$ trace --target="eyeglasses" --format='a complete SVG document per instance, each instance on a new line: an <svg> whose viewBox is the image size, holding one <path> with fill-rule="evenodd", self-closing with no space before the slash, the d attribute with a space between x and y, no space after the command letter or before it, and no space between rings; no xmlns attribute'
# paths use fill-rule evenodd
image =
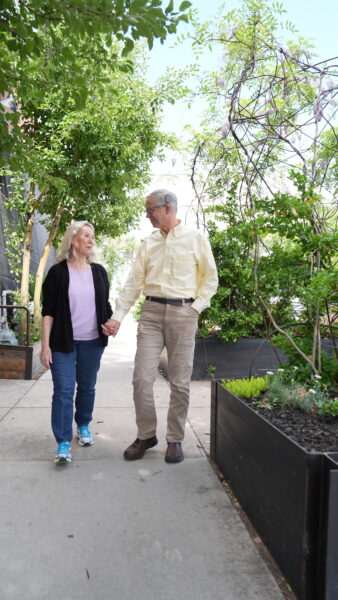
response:
<svg viewBox="0 0 338 600"><path fill-rule="evenodd" d="M146 208L146 214L152 214L156 208L161 207L165 205L165 203L163 203L158 205L157 205L153 207L150 207Z"/></svg>

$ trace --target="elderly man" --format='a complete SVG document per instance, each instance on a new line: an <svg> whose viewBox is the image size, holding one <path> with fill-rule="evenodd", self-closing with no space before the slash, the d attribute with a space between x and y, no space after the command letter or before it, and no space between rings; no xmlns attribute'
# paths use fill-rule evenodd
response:
<svg viewBox="0 0 338 600"><path fill-rule="evenodd" d="M142 292L146 297L138 326L137 343L133 381L137 430L137 439L124 451L124 456L128 461L142 458L146 450L157 444L156 429L157 422L153 392L153 386L162 350L166 346L168 357L168 373L171 391L167 422L166 440L168 445L164 460L169 463L178 463L184 459L181 443L183 439L189 402L189 391L193 360L198 314L209 305L211 298L216 291L218 282L216 267L208 239L198 230L186 228L176 216L177 208L177 198L172 192L162 189L153 191L146 199L146 214L154 228L158 229L141 244L135 262L122 291L117 299L114 319L110 321L109 329L103 325L104 333L115 336L124 317Z"/></svg>

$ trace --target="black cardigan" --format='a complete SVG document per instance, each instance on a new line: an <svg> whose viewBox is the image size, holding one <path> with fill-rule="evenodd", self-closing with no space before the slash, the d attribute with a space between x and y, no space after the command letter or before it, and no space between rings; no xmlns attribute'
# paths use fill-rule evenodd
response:
<svg viewBox="0 0 338 600"><path fill-rule="evenodd" d="M42 316L50 316L54 318L50 336L50 346L53 351L58 351L67 353L73 351L73 333L69 303L68 291L69 287L69 273L66 260L52 266L48 272L42 287L43 294L42 311ZM109 300L109 284L106 271L102 265L95 263L91 263L95 295L96 312L99 337L102 346L106 346L109 338L102 333L101 324L105 323L112 315L112 310Z"/></svg>

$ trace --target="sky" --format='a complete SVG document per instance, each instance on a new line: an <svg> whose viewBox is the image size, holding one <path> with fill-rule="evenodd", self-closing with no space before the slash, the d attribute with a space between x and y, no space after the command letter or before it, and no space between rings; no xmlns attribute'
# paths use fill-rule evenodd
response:
<svg viewBox="0 0 338 600"><path fill-rule="evenodd" d="M313 42L315 54L318 54L318 61L338 56L338 38L337 34L338 12L338 0L330 0L284 0L282 4L287 12L281 17L283 21L288 20L293 23L301 36ZM150 52L148 78L151 84L164 74L166 66L180 68L194 61L189 40L175 48L176 36L170 35L163 45L159 42L155 42L154 49ZM203 21L213 18L217 13L220 7L224 4L224 14L230 10L241 7L241 0L228 0L224 3L220 0L190 0L193 8L198 10L200 18ZM185 122L189 120L189 110L180 104L172 108L170 106L166 107L166 116L163 123L166 129L170 124L170 129L179 133ZM207 69L209 63L216 58L209 53L205 53L203 64ZM186 33L189 29L189 25L180 23L178 33ZM180 0L176 1L174 6L178 8Z"/></svg>
<svg viewBox="0 0 338 600"><path fill-rule="evenodd" d="M313 50L318 56L318 61L338 56L338 38L337 34L338 12L338 0L283 0L282 4L287 12L281 17L283 21L287 20L291 21L298 31L299 35L311 41L314 46ZM153 174L150 189L164 187L173 190L178 196L181 215L188 223L194 196L189 179L189 165L185 165L178 151L168 151L165 163L154 161L152 170ZM193 56L190 46L190 42L186 42L182 45L175 47L175 36L169 35L163 46L157 41L149 56L149 68L147 76L150 84L154 84L157 79L165 73L166 66L178 68L193 62ZM203 107L197 103L190 111L184 102L178 102L174 106L167 104L165 108L162 128L166 131L173 131L179 138L184 139L183 126L188 123L197 123ZM201 21L205 21L214 17L223 3L225 13L241 6L240 0L190 0L193 8L198 10ZM212 62L217 63L217 55L207 53L203 60L203 65L207 68ZM149 232L151 228L148 222L144 218L141 227L142 235ZM179 34L187 31L189 26L182 22L179 27ZM179 7L181 0L175 0L175 9ZM168 2L164 0L163 7Z"/></svg>
<svg viewBox="0 0 338 600"><path fill-rule="evenodd" d="M337 0L296 0L278 0L283 6L286 11L283 18L292 22L303 37L312 39L318 51L318 55L325 59L338 55L337 27L338 17L338 4ZM169 35L163 45L157 43L150 59L150 70L151 76L162 73L164 64L172 64L179 67L182 63L182 53L179 49L177 53L173 48L175 36ZM219 0L190 0L193 8L198 10L201 20L207 20L214 17L217 13L219 8L224 4L224 13L241 6L240 0L227 0L223 2ZM182 22L179 26L178 34L188 30L188 26ZM175 8L179 8L180 0L175 0ZM188 48L184 48L184 55Z"/></svg>

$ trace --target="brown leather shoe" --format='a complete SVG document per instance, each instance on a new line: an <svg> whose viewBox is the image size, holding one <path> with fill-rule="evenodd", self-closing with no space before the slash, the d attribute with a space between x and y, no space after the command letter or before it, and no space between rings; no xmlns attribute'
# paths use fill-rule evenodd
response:
<svg viewBox="0 0 338 600"><path fill-rule="evenodd" d="M146 440L141 440L138 438L125 450L123 455L125 459L130 460L136 460L142 458L146 450L158 444L157 436L153 436L153 437Z"/></svg>
<svg viewBox="0 0 338 600"><path fill-rule="evenodd" d="M180 462L184 460L184 455L181 446L181 442L168 442L168 445L167 450L165 456L165 461L169 463L176 463Z"/></svg>

